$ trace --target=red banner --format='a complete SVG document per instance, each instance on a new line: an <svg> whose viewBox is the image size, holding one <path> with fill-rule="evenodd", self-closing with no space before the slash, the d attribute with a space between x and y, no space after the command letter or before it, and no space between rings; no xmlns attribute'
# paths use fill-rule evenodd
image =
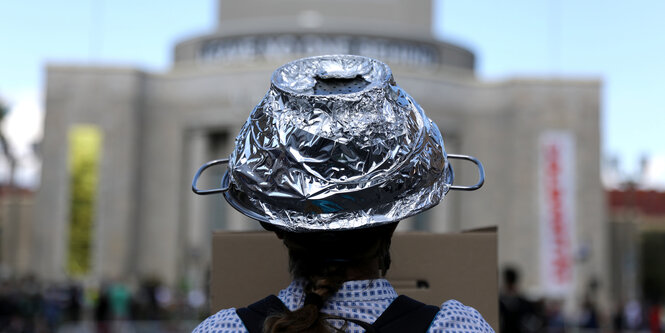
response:
<svg viewBox="0 0 665 333"><path fill-rule="evenodd" d="M574 197L575 193L575 153L574 140L571 133L560 131L550 131L542 134L540 138L539 160L540 214L540 238L541 280L543 291L549 294L565 294L573 287L574 275L574 253L575 217Z"/></svg>

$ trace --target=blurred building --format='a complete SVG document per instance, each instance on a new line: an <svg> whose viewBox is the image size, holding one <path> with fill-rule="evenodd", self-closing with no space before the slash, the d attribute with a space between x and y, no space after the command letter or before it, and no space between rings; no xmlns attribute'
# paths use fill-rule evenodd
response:
<svg viewBox="0 0 665 333"><path fill-rule="evenodd" d="M607 192L609 210L611 253L612 262L611 287L613 299L621 302L646 299L652 301L654 296L661 298L665 295L665 259L662 254L665 249L665 192L652 190L644 190L633 184L627 184L621 187Z"/></svg>
<svg viewBox="0 0 665 333"><path fill-rule="evenodd" d="M0 280L29 274L31 269L30 247L31 241L34 204L34 193L29 190L11 186L0 185Z"/></svg>
<svg viewBox="0 0 665 333"><path fill-rule="evenodd" d="M70 160L73 128L83 125L97 129L98 155L93 154L95 176L89 277L96 279L158 277L172 285L184 281L197 287L204 283L210 256L210 232L219 229L239 230L256 229L258 225L228 207L220 196L202 198L194 196L188 188L196 168L206 161L229 155L234 138L250 111L268 90L271 71L288 61L304 56L337 53L361 54L377 58L391 65L397 83L413 96L441 128L448 152L474 155L484 163L488 177L483 190L472 193L451 192L443 204L403 224L403 228L447 232L499 225L499 265L512 264L523 272L522 287L535 295L553 295L573 301L581 297L590 281L599 281L601 299L607 295L609 269L603 192L600 181L600 81L592 80L518 78L495 82L480 81L474 74L475 56L470 50L432 38L431 2L399 0L379 4L374 1L307 1L273 2L253 0L220 0L217 31L176 44L172 69L165 72L147 72L137 68L73 65L47 67L46 121L43 149L42 185L37 197L31 267L41 278L58 279L66 276L71 223L71 187ZM475 184L477 172L471 164L455 163L456 184ZM213 188L224 170L218 170L217 177L205 180Z"/></svg>

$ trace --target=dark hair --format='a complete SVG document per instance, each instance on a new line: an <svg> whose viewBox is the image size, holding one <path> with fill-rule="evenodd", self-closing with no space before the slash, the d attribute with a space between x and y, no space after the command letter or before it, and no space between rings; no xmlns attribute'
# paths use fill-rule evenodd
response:
<svg viewBox="0 0 665 333"><path fill-rule="evenodd" d="M356 320L321 313L321 309L329 298L335 294L345 281L355 279L367 279L385 275L390 265L389 249L391 237L397 223L393 223L375 227L350 231L299 233L276 231L278 237L282 238L289 252L291 274L296 278L301 278L306 281L304 306L294 311L288 311L268 317L264 324L264 333L289 332L343 332L344 326L341 330L329 324L328 319L342 319L346 324L351 321L366 328L367 324Z"/></svg>

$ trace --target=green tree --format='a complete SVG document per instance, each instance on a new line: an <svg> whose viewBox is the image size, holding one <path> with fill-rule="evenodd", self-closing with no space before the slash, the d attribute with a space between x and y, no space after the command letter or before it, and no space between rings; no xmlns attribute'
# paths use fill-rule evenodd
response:
<svg viewBox="0 0 665 333"><path fill-rule="evenodd" d="M0 98L0 146L1 152L8 165L7 198L7 205L0 205L1 206L5 206L9 210L7 214L0 210L0 217L1 217L8 216L8 221L4 221L0 218L0 244L0 260L8 260L2 250L6 246L1 240L6 239L3 233L7 232L6 230L8 223L12 223L16 213L14 203L13 205L14 195L14 175L16 164L16 159L12 152L6 137L2 130L2 126L6 120L6 117L9 113L9 107ZM4 264L9 264L8 262L4 262Z"/></svg>
<svg viewBox="0 0 665 333"><path fill-rule="evenodd" d="M9 188L13 188L13 175L15 167L16 161L14 156L10 148L6 137L0 128L0 145L2 150L2 154L8 162L9 166L9 179L8 184ZM0 127L6 119L6 117L9 113L9 107L0 99Z"/></svg>

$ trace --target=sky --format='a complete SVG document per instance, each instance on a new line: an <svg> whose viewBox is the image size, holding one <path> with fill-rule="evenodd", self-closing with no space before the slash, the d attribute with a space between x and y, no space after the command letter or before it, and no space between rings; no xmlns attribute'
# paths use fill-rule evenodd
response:
<svg viewBox="0 0 665 333"><path fill-rule="evenodd" d="M454 0L435 0L433 12L433 35L470 49L477 55L477 76L484 81L497 81L516 77L602 79L601 113L602 149L604 159L617 159L622 173L636 177L642 156L650 156L647 181L655 187L665 188L665 99L660 80L665 77L665 2L654 0L618 1L532 0L476 1ZM217 0L162 1L148 0L68 0L62 1L0 1L0 97L11 109L2 128L21 162L18 178L22 184L34 185L39 173L39 163L30 150L31 143L42 137L44 70L46 63L59 64L73 63L136 66L149 71L165 71L170 66L173 46L178 41L210 32L215 28ZM0 163L0 181L7 181L6 169Z"/></svg>

